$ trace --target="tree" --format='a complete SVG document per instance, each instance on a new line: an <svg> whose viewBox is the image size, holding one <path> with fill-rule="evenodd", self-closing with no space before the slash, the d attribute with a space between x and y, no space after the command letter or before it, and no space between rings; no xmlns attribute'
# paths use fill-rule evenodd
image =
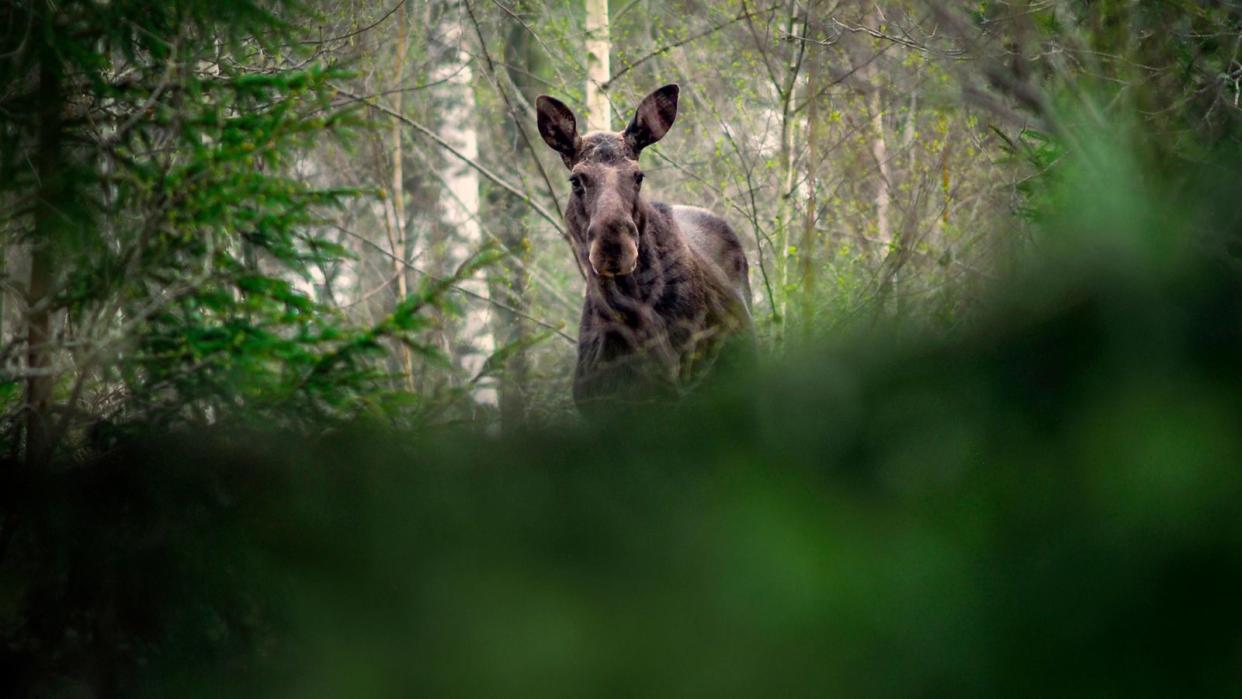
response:
<svg viewBox="0 0 1242 699"><path fill-rule="evenodd" d="M8 250L21 241L32 254L21 331L6 337L6 384L25 383L24 396L9 403L10 442L32 465L44 462L66 440L105 439L112 426L139 419L151 423L206 423L257 416L283 421L348 417L381 406L385 373L374 362L381 338L393 337L415 344L420 312L439 303L444 289L433 285L399 303L393 313L367 326L353 325L334 309L316 301L311 268L347 255L323 227L325 216L359 191L314 184L299 171L298 155L328 134L344 134L359 123L349 110L333 106L334 83L346 74L302 57L288 20L249 0L150 3L131 0L104 4L89 2L21 2L12 11L25 33L6 32L0 45L0 150L4 196L17 204L2 222Z"/></svg>
<svg viewBox="0 0 1242 699"><path fill-rule="evenodd" d="M398 304L408 296L408 272L406 262L410 247L407 238L406 198L405 193L403 133L406 127L401 121L405 96L404 79L410 37L409 24L410 7L404 2L397 10L397 35L392 88L395 92L394 109L398 116L392 119L392 168L390 246L392 253L393 278L396 282L396 294ZM400 349L403 379L407 390L413 391L415 387L413 372L413 355L410 346L401 343Z"/></svg>
<svg viewBox="0 0 1242 699"><path fill-rule="evenodd" d="M609 0L585 0L586 17L585 21L586 41L585 45L586 57L586 125L588 130L611 131L611 110L606 88L610 80L610 65L611 43L609 31Z"/></svg>

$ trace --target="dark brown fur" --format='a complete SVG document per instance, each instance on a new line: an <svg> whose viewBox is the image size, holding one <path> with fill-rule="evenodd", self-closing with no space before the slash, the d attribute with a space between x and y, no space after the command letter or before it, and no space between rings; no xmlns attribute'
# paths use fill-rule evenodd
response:
<svg viewBox="0 0 1242 699"><path fill-rule="evenodd" d="M602 402L628 402L677 397L700 383L728 344L753 344L749 310L750 293L747 260L737 236L723 219L703 209L648 202L641 194L642 176L637 160L642 149L664 136L676 116L677 86L667 86L643 100L631 125L621 133L596 132L578 137L573 113L557 101L543 96L538 100L540 131L548 145L560 152L575 184L565 215L579 262L588 279L580 326L573 396L582 410Z"/></svg>

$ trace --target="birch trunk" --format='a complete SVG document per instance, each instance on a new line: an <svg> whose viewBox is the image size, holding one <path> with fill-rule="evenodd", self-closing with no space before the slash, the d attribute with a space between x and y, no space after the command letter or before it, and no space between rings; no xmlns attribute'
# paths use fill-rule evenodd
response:
<svg viewBox="0 0 1242 699"><path fill-rule="evenodd" d="M611 46L609 26L608 0L586 0L586 42L587 64L586 101L587 116L586 121L588 131L611 131L611 113L609 99L605 89L610 77L610 56Z"/></svg>
<svg viewBox="0 0 1242 699"><path fill-rule="evenodd" d="M801 287L802 335L806 339L812 337L815 299L815 272L814 263L817 238L816 232L817 206L817 173L819 162L818 140L819 124L818 101L816 91L819 81L819 61L813 60L808 64L806 90L808 105L806 142L807 146L806 201L801 242L799 246L798 256ZM808 17L814 10L813 3L808 10Z"/></svg>
<svg viewBox="0 0 1242 699"><path fill-rule="evenodd" d="M889 184L891 175L888 160L888 151L883 119L883 102L878 85L872 92L869 98L869 105L872 136L872 156L877 166L877 179L875 197L877 236L886 246L891 246L892 240L890 217L891 198Z"/></svg>
<svg viewBox="0 0 1242 699"><path fill-rule="evenodd" d="M882 258L881 263L882 275L880 293L881 299L876 312L882 311L886 305L886 299L897 292L898 276L894 244L890 219L891 197L891 174L884 122L884 103L881 82L883 75L878 68L878 56L868 65L867 80L870 91L867 98L871 133L871 154L876 166L877 177L875 194L876 236L882 246ZM878 7L866 18L871 30L878 32L882 29L882 16Z"/></svg>
<svg viewBox="0 0 1242 699"><path fill-rule="evenodd" d="M408 253L403 163L404 153L402 142L403 123L394 117L391 128L392 147L391 215L393 270L396 282L397 304L408 296L408 281L405 263ZM408 6L398 9L398 31L393 87L396 91L393 101L393 110L398 114L403 114L404 93L400 92L404 78L409 40ZM415 391L412 350L402 342L399 347L403 380L406 390Z"/></svg>
<svg viewBox="0 0 1242 699"><path fill-rule="evenodd" d="M797 180L797 144L798 118L795 112L795 96L803 62L806 42L797 42L788 59L783 85L777 85L781 101L781 132L780 151L781 177L779 199L775 223L775 233L778 245L775 257L777 277L779 281L777 309L778 325L774 328L778 347L783 343L788 325L789 302L791 275L791 243L797 239L792 236L795 191ZM809 25L809 19L804 13L799 27L799 4L790 1L784 31L786 35L798 34L804 36Z"/></svg>
<svg viewBox="0 0 1242 699"><path fill-rule="evenodd" d="M891 177L887 144L884 123L884 107L881 83L882 76L876 61L869 63L868 74L870 89L868 104L871 127L871 147L872 155L877 167L878 179L876 185L875 199L877 236L887 247L891 247L892 237L890 218L891 197L890 190ZM870 25L873 30L880 31L881 19L878 8L870 17Z"/></svg>
<svg viewBox="0 0 1242 699"><path fill-rule="evenodd" d="M443 81L436 89L437 102L442 105L437 130L439 136L471 161L479 161L479 140L472 60L466 45L469 36L464 29L469 23L464 16L446 24L443 36L444 43L455 48L431 75L431 82ZM440 219L448 238L441 261L445 272L455 268L480 249L483 236L478 222L480 209L480 180L477 172L456 158L444 159L440 176L448 191L441 201ZM490 330L489 311L485 303L472 302L463 306L463 315L455 333L445 335L455 337L453 345L447 348L449 357L470 376L475 376L495 349L494 338ZM478 385L473 394L475 401L495 405L497 398L494 383L488 382ZM480 298L488 298L489 288L482 273L460 285Z"/></svg>

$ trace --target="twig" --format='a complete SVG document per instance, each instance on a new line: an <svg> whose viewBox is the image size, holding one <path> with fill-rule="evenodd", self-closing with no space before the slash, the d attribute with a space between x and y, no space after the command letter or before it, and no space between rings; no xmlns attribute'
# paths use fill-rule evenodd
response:
<svg viewBox="0 0 1242 699"><path fill-rule="evenodd" d="M549 177L532 143L526 130L523 126L517 110L509 96L496 79L496 70L471 4L467 0L465 7L475 31L486 64L488 76L505 104L508 112L523 142L531 156L553 202L558 214L563 218L559 203L556 198L556 194ZM580 264L574 264L580 275L585 281L586 275ZM570 246L577 263L578 257L571 242Z"/></svg>
<svg viewBox="0 0 1242 699"><path fill-rule="evenodd" d="M451 285L448 287L458 292L515 314L551 331L576 346L577 340L561 330L562 326L552 324L523 312L509 305L491 298L456 285ZM433 280L438 283L444 283L446 279L426 271L410 262L394 255L389 251L358 233L336 226L339 230L373 248L381 254L388 257L410 269Z"/></svg>
<svg viewBox="0 0 1242 699"><path fill-rule="evenodd" d="M753 228L759 265L765 288L769 299L770 315L775 323L776 317L776 301L770 281L763 252L762 238L767 240L770 248L776 253L775 247L769 236L763 232L758 220L758 209L754 194L755 186L752 177L753 167L747 163L728 126L721 121L722 130L743 166L751 208L748 217Z"/></svg>
<svg viewBox="0 0 1242 699"><path fill-rule="evenodd" d="M298 43L305 45L319 45L344 40L364 33L380 25L399 10L406 4L406 0L398 0L398 2L376 21L370 25L346 34L330 38L315 40L304 40Z"/></svg>
<svg viewBox="0 0 1242 699"><path fill-rule="evenodd" d="M648 53L616 72L606 81L600 85L601 89L607 90L623 75L647 61L671 50L712 34L726 27L755 15L762 14L777 9L780 5L773 5L761 10L751 11L745 10L732 18L697 33L692 34L678 41L660 47Z"/></svg>
<svg viewBox="0 0 1242 699"><path fill-rule="evenodd" d="M563 239L572 247L572 242L567 233L553 214L533 200L529 195L508 182L482 164L464 154L427 127L389 108L366 99L340 87L335 87L338 93L394 118L422 133L438 145L497 185L529 206L541 217L554 226Z"/></svg>

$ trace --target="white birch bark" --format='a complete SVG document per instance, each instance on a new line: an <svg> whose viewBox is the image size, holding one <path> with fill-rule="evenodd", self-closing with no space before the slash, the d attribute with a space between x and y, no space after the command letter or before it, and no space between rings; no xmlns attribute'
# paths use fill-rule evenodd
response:
<svg viewBox="0 0 1242 699"><path fill-rule="evenodd" d="M884 129L882 100L879 88L877 84L869 97L869 105L872 135L872 155L878 169L878 178L875 195L877 238L887 244L892 242L891 227L889 217L891 198L889 187L891 175L888 160L887 142Z"/></svg>
<svg viewBox="0 0 1242 699"><path fill-rule="evenodd" d="M890 218L891 194L889 189L891 182L891 175L883 115L883 103L881 81L883 77L878 69L878 60L873 60L869 66L868 75L871 91L868 97L871 127L871 145L872 155L877 167L878 178L875 195L877 238L886 244L885 254L892 242ZM882 15L877 7L874 14L868 17L871 28L876 31L881 30Z"/></svg>
<svg viewBox="0 0 1242 699"><path fill-rule="evenodd" d="M393 269L396 281L398 303L408 296L407 275L405 260L407 253L406 212L405 204L402 133L404 126L399 119L394 118L391 125L392 147L392 209L391 214ZM409 37L408 7L401 7L398 12L398 35L396 51L396 65L394 71L394 89L400 90L404 79ZM401 343L400 350L403 380L407 390L414 391L413 362L412 349ZM394 97L394 110L398 115L403 113L404 92L397 92Z"/></svg>
<svg viewBox="0 0 1242 699"><path fill-rule="evenodd" d="M479 140L471 58L466 45L469 35L464 29L468 21L462 16L447 26L443 37L446 44L456 47L449 59L437 66L430 78L431 82L445 81L436 88L442 109L437 130L439 136L470 160L477 161L479 156ZM445 250L445 262L455 268L482 246L482 235L478 220L480 209L479 174L454 157L445 160L440 174L451 193L441 199L441 220L452 235ZM496 348L490 324L490 313L486 303L473 300L466 304L460 295L457 300L463 302L464 314L458 331L452 359L471 377L476 374ZM479 384L473 395L477 402L493 405L497 404L497 391L492 383ZM489 289L485 276L481 273L461 284L480 298L488 298Z"/></svg>
<svg viewBox="0 0 1242 699"><path fill-rule="evenodd" d="M608 0L586 0L586 42L587 64L586 103L587 114L586 121L588 131L611 131L611 114L609 98L604 88L610 77L610 56L611 46L609 26Z"/></svg>

